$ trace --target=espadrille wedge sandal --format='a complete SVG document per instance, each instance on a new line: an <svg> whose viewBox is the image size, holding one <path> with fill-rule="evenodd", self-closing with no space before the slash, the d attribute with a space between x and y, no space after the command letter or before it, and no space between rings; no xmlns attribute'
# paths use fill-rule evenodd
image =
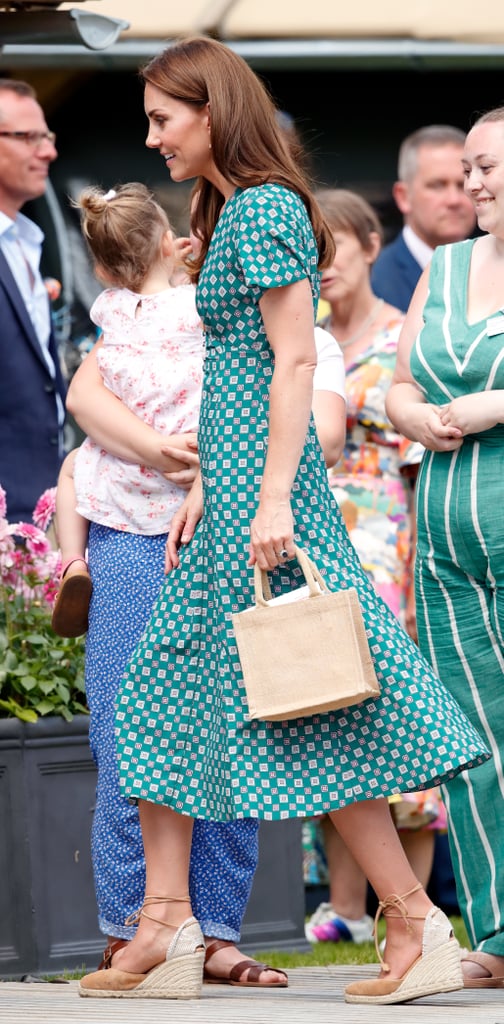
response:
<svg viewBox="0 0 504 1024"><path fill-rule="evenodd" d="M106 970L98 970L82 978L78 986L79 995L84 997L105 998L152 998L175 999L197 999L201 996L205 949L204 937L198 922L194 917L190 917L179 926L166 952L165 960L144 974L137 974L112 967ZM147 897L143 908L129 919L127 923L135 923L141 915L162 924L166 923L149 914L144 908L150 902L170 902L170 898Z"/></svg>
<svg viewBox="0 0 504 1024"><path fill-rule="evenodd" d="M438 907L432 907L425 917L421 954L400 979L391 979L384 977L352 983L345 990L345 1001L350 1003L391 1004L404 1002L439 993L454 991L463 988L464 983L460 959L460 947L454 936L450 921ZM377 942L377 923L381 913L391 909L399 912L388 916L403 917L407 930L411 928L409 921L422 919L409 914L403 900L420 889L419 885L401 897L394 894L379 903L375 919L375 945L382 972L389 971L388 965L383 961Z"/></svg>

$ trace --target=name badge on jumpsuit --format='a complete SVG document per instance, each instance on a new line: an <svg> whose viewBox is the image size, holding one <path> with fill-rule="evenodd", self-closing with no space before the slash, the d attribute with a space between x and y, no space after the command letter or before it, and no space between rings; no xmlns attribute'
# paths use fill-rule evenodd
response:
<svg viewBox="0 0 504 1024"><path fill-rule="evenodd" d="M486 330L487 336L491 337L499 334L504 333L504 313L500 313L500 314L488 319L487 320Z"/></svg>

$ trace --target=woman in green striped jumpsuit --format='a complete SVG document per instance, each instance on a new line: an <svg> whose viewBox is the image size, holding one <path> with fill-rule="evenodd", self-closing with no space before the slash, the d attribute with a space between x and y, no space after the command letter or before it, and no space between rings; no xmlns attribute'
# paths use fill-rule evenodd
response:
<svg viewBox="0 0 504 1024"><path fill-rule="evenodd" d="M419 282L400 338L396 368L387 403L388 414L399 430L426 447L416 488L418 528L416 567L417 621L420 647L491 749L493 757L470 773L462 773L443 787L449 821L449 835L459 903L473 949L462 961L466 987L504 987L504 109L492 110L478 119L467 135L463 158L465 190L473 201L482 237L438 248Z"/></svg>

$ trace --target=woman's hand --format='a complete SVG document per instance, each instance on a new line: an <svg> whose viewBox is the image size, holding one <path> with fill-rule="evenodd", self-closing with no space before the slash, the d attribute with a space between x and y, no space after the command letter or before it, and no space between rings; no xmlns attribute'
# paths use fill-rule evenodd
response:
<svg viewBox="0 0 504 1024"><path fill-rule="evenodd" d="M462 435L477 433L491 429L497 424L504 421L504 391L486 391L459 397L439 408L440 421L445 427L459 430Z"/></svg>
<svg viewBox="0 0 504 1024"><path fill-rule="evenodd" d="M410 432L405 435L420 442L426 449L439 452L453 451L459 448L463 442L462 432L457 426L441 422L440 407L424 402L412 402L409 406L403 406L403 417L408 421Z"/></svg>
<svg viewBox="0 0 504 1024"><path fill-rule="evenodd" d="M185 545L192 539L203 512L203 500L201 474L198 472L190 491L183 503L172 518L166 544L165 561L165 570L167 574L179 565L179 557L178 553L180 545Z"/></svg>
<svg viewBox="0 0 504 1024"><path fill-rule="evenodd" d="M256 515L252 521L250 529L250 555L248 565L253 566L256 562L261 570L273 569L295 557L293 529L293 518L290 502L283 500L279 501L273 498L261 498ZM281 555L282 551L287 551L287 557Z"/></svg>

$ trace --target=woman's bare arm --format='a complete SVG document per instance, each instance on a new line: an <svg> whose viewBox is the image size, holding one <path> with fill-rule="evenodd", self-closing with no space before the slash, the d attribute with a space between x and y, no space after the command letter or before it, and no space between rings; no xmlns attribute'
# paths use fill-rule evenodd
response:
<svg viewBox="0 0 504 1024"><path fill-rule="evenodd" d="M188 466L186 457L179 460L169 453L163 453L163 447L169 445L171 452L180 447L182 455L195 441L196 434L161 435L126 407L104 383L97 362L97 353L102 342L98 341L77 370L69 386L67 398L67 407L83 431L114 456L133 463L153 467L166 474L181 472L189 472L193 480L197 467Z"/></svg>
<svg viewBox="0 0 504 1024"><path fill-rule="evenodd" d="M413 380L410 368L410 357L413 346L423 325L423 310L428 294L429 266L421 275L413 296L399 337L395 369L386 399L386 411L391 421L399 432L409 439L418 441L427 449L438 451L451 451L459 447L462 442L461 430L442 425L439 407L426 402L425 397Z"/></svg>
<svg viewBox="0 0 504 1024"><path fill-rule="evenodd" d="M266 291L260 300L260 307L267 335L275 356L274 370L271 382L269 400L268 444L257 510L251 523L250 546L250 564L257 562L261 569L273 568L279 561L279 553L284 547L292 558L294 554L293 519L291 505L291 489L298 467L307 432L313 393L313 376L317 360L314 333L312 296L309 282L306 278L294 284Z"/></svg>

